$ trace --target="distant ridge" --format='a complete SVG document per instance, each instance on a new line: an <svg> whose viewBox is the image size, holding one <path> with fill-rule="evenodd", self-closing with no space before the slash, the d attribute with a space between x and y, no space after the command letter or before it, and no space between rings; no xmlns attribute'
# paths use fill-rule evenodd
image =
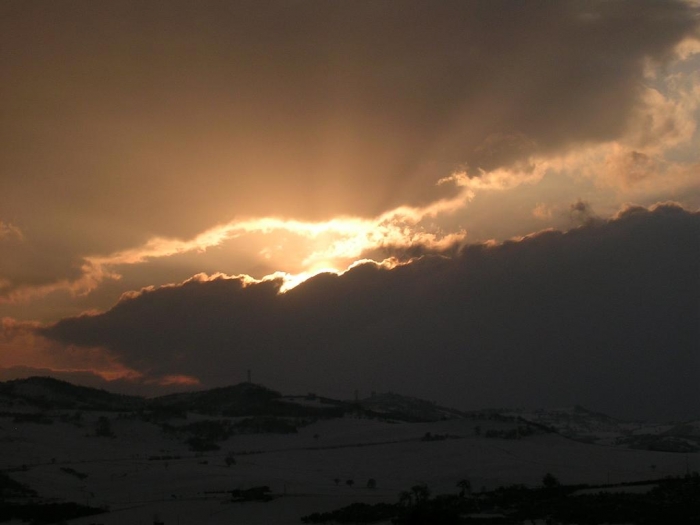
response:
<svg viewBox="0 0 700 525"><path fill-rule="evenodd" d="M515 423L521 422L545 432L555 432L567 438L592 444L650 450L687 453L700 451L700 421L660 424L625 421L578 406L552 410L488 409L466 412L440 406L433 402L394 393L381 393L357 401L341 401L311 394L304 396L285 395L261 385L248 382L205 390L172 394L150 399L139 396L117 394L101 389L76 385L56 378L35 376L28 378L0 382L0 411L11 412L30 410L86 410L124 412L149 412L159 417L181 416L185 413L190 412L213 416L269 418L281 417L314 419L335 418L347 416L379 419L400 422L427 422L461 418L493 420Z"/></svg>
<svg viewBox="0 0 700 525"><path fill-rule="evenodd" d="M131 410L143 408L145 401L143 397L117 394L101 389L75 385L69 382L49 377L36 377L0 382L0 397L7 401L44 408L82 409L101 410Z"/></svg>
<svg viewBox="0 0 700 525"><path fill-rule="evenodd" d="M187 410L211 414L222 414L231 416L269 414L270 410L275 411L275 405L282 398L282 394L264 386L252 383L245 382L234 385L206 390L171 394L150 399L148 404L152 407L166 408L178 410Z"/></svg>
<svg viewBox="0 0 700 525"><path fill-rule="evenodd" d="M142 410L175 413L194 412L211 415L238 416L339 417L348 414L410 422L433 421L465 417L463 412L439 406L429 401L392 393L381 393L368 398L352 402L331 399L313 395L314 403L308 403L307 396L284 396L279 392L259 384L245 382L234 385L198 391L177 393L152 398L115 394L102 389L80 386L50 377L36 377L0 382L0 399L5 405L54 409L122 411Z"/></svg>
<svg viewBox="0 0 700 525"><path fill-rule="evenodd" d="M339 417L347 411L347 404L340 402L330 404L326 407L310 407L284 401L281 393L260 385L245 382L235 385L199 391L172 394L149 399L139 396L131 396L112 393L102 389L75 385L69 382L49 377L34 377L0 382L0 404L8 408L31 408L45 410L55 409L121 411L150 411L172 413L193 412L211 415L240 416Z"/></svg>
<svg viewBox="0 0 700 525"><path fill-rule="evenodd" d="M461 418L465 417L465 413L458 410L439 406L435 403L421 399L397 394L391 392L377 394L359 401L358 403L361 408L366 411L376 415L403 421L435 421L449 419Z"/></svg>
<svg viewBox="0 0 700 525"><path fill-rule="evenodd" d="M680 423L649 423L623 420L598 412L589 410L579 405L568 408L545 410L502 410L501 414L544 426L567 438L586 443L610 446L621 446L635 449L685 453L700 451L700 421L691 421Z"/></svg>

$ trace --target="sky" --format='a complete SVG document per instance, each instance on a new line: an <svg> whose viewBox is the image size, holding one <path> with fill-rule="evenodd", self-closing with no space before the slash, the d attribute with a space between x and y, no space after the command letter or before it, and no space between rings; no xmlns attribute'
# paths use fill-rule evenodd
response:
<svg viewBox="0 0 700 525"><path fill-rule="evenodd" d="M461 408L582 405L629 418L700 418L700 4L696 1L355 1L62 1L0 0L0 319L0 380L43 374L118 391L148 395L240 383L252 369L254 381L290 393L315 391L340 397L390 390Z"/></svg>

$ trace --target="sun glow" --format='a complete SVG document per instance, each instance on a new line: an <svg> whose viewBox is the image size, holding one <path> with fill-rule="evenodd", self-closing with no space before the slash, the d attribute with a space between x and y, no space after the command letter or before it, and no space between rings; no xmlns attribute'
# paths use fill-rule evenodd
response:
<svg viewBox="0 0 700 525"><path fill-rule="evenodd" d="M340 274L361 259L385 266L389 265L387 257L403 250L405 261L411 258L410 252L441 251L466 242L467 231L455 225L443 230L440 225L446 218L465 208L478 192L507 190L524 183L533 183L540 179L548 165L536 159L531 159L520 168L481 172L476 177L461 171L439 180L438 185L453 185L455 191L452 196L434 201L424 206L400 206L373 217L340 216L323 221L308 221L277 217L252 217L233 220L213 227L189 239L154 237L142 245L105 255L94 255L83 258L80 276L76 279L59 281L38 287L14 290L5 300L14 301L64 290L74 295L88 294L106 280L119 280L129 266L144 264L158 259L191 254L205 254L211 249L239 241L241 250L249 250L249 258L260 260L260 267L268 267L268 273L258 278L245 276L253 282L280 278L285 282L282 291L291 289L307 279L324 272Z"/></svg>
<svg viewBox="0 0 700 525"><path fill-rule="evenodd" d="M290 257L300 261L292 267L270 273L263 280L282 278L285 283L283 291L291 289L310 277L324 272L341 273L370 251L385 248L404 249L419 246L429 250L440 250L465 241L466 231L461 229L447 233L428 221L440 215L450 214L463 207L473 196L473 190L455 178L456 193L453 197L439 200L422 207L401 206L373 218L341 217L316 222L274 217L251 218L235 220L214 227L190 239L155 237L140 246L103 256L91 256L84 259L81 277L73 281L57 283L43 291L49 293L58 289L66 289L75 294L86 294L93 290L105 279L120 279L120 267L146 263L152 260L190 253L202 253L236 239L254 239L265 246L256 253L263 260L271 261L275 253L282 252L278 258ZM276 243L274 236L284 235L284 244Z"/></svg>
<svg viewBox="0 0 700 525"><path fill-rule="evenodd" d="M292 273L277 271L258 279L245 274L235 275L228 275L220 272L210 275L201 272L184 282L194 281L203 282L221 279L231 279L240 281L243 286L247 286L264 282L275 281L281 281L279 292L285 293L317 275L326 273L340 276L360 265L371 264L382 268L389 269L408 264L420 257L414 257L404 260L400 260L395 257L389 257L380 261L364 258L356 260L342 269L329 266L319 266L306 271ZM146 287L139 291L133 291L127 292L122 295L123 300L133 299L146 292L153 291L154 287ZM165 285L168 286L177 286L177 284Z"/></svg>

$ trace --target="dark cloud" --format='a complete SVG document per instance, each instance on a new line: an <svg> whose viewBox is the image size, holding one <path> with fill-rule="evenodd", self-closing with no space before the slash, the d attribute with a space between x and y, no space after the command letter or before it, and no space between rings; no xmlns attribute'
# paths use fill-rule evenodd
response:
<svg viewBox="0 0 700 525"><path fill-rule="evenodd" d="M238 280L191 281L181 285L162 288L125 299L104 314L65 319L39 331L45 336L63 343L106 348L129 367L154 376L186 374L198 377L207 386L238 382L249 367L258 380L287 391L319 390L329 394L350 396L352 390L392 390L431 398L465 408L506 405L553 406L578 403L617 415L662 418L700 416L700 330L700 215L669 204L649 209L630 207L611 220L590 222L568 232L550 231L494 246L470 245L451 257L429 256L391 271L366 263L341 276L322 274L280 296L278 281L246 286Z"/></svg>
<svg viewBox="0 0 700 525"><path fill-rule="evenodd" d="M569 217L571 222L576 225L583 225L592 223L600 219L593 210L590 203L579 198L576 202L572 203L569 207Z"/></svg>

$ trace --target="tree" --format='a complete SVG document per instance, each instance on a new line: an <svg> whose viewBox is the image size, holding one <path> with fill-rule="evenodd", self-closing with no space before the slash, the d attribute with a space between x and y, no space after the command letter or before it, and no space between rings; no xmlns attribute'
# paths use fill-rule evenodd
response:
<svg viewBox="0 0 700 525"><path fill-rule="evenodd" d="M411 487L411 491L414 497L416 505L420 504L427 501L430 497L430 490L425 482Z"/></svg>
<svg viewBox="0 0 700 525"><path fill-rule="evenodd" d="M409 491L402 491L399 495L399 505L405 507L411 507L413 504L413 493Z"/></svg>
<svg viewBox="0 0 700 525"><path fill-rule="evenodd" d="M457 483L457 487L461 489L460 490L459 496L463 498L467 494L471 493L471 484L469 480L467 479L462 479Z"/></svg>
<svg viewBox="0 0 700 525"><path fill-rule="evenodd" d="M548 472L544 476L542 480L544 487L548 489L553 489L561 486L560 482L555 476Z"/></svg>
<svg viewBox="0 0 700 525"><path fill-rule="evenodd" d="M350 487L352 487L354 484L354 480L350 479L349 478L346 482L346 484Z"/></svg>
<svg viewBox="0 0 700 525"><path fill-rule="evenodd" d="M368 489L376 489L377 483L375 479L374 478L370 478L367 482L366 486L367 486Z"/></svg>

